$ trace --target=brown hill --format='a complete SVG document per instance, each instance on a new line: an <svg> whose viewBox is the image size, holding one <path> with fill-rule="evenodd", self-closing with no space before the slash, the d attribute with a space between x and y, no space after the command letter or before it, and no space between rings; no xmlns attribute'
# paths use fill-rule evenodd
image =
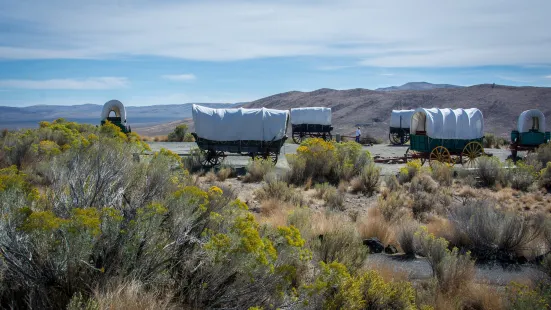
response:
<svg viewBox="0 0 551 310"><path fill-rule="evenodd" d="M310 92L293 91L279 94L260 99L242 106L252 108L264 107L278 109L287 109L295 107L320 106L332 108L334 133L351 134L357 125L361 126L365 132L377 137L387 138L391 109L410 109L419 107L460 108L479 108L484 115L486 132L507 137L516 124L519 114L523 111L529 109L539 109L546 115L547 128L551 129L551 88L541 87L517 87L485 84L462 88L449 88L426 90L384 92L364 89L339 90L327 89L321 89Z"/></svg>
<svg viewBox="0 0 551 310"><path fill-rule="evenodd" d="M357 124L363 128L363 132L379 138L387 138L391 109L410 109L419 107L462 108L478 107L484 114L486 132L505 137L509 136L511 129L515 127L518 116L522 111L529 109L539 109L546 115L547 128L551 130L551 88L541 87L517 87L485 84L461 88L447 88L426 90L382 91L376 91L365 89L338 90L328 89L321 89L310 92L293 91L274 95L241 105L245 108L255 108L264 107L278 109L289 109L295 107L320 106L332 108L334 133L347 134L352 134ZM193 122L190 118L182 120L149 127L135 128L138 133L151 136L169 134L178 124L185 123L193 130Z"/></svg>

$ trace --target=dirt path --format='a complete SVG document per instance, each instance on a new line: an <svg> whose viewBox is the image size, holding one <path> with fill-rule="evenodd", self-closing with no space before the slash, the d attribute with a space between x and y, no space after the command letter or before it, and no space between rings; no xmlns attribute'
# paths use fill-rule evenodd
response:
<svg viewBox="0 0 551 310"><path fill-rule="evenodd" d="M378 156L386 158L391 157L399 157L404 155L409 146L397 146L382 144L369 146L364 146L363 149L369 151L372 156ZM162 142L149 142L152 151L158 151L162 148L168 149L179 154L188 154L192 148L196 147L196 143ZM286 158L282 154L295 154L298 145L294 144L285 144L282 149L276 168L283 170L289 168ZM376 163L381 169L381 175L388 175L397 174L404 164L386 164ZM247 165L249 157L239 156L228 156L224 161L226 164L238 167ZM485 149L486 152L498 157L501 161L505 161L510 154L509 150L505 149Z"/></svg>

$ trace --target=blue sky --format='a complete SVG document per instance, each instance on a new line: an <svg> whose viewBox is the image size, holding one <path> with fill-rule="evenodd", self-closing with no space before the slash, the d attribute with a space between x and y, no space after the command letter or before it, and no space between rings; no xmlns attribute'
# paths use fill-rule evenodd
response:
<svg viewBox="0 0 551 310"><path fill-rule="evenodd" d="M0 105L21 106L40 104L57 104L66 105L90 103L102 104L113 97L128 105L176 104L191 102L235 102L248 101L290 90L309 91L325 87L339 89L385 87L415 81L469 85L484 83L515 85L551 86L551 10L551 0L516 1L512 0L458 1L401 0L285 1L217 1L129 0L109 1L49 0L0 0Z"/></svg>

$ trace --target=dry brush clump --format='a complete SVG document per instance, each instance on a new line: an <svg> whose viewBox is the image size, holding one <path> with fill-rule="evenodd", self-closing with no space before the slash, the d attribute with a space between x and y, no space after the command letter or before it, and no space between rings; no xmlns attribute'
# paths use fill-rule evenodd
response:
<svg viewBox="0 0 551 310"><path fill-rule="evenodd" d="M360 171L359 175L353 178L351 182L352 191L356 193L360 192L366 195L371 196L379 189L380 179L380 172L381 168L377 167L374 163L369 163Z"/></svg>
<svg viewBox="0 0 551 310"><path fill-rule="evenodd" d="M316 195L319 199L323 199L325 201L327 208L342 211L344 210L345 194L342 190L335 187L327 183L320 184L316 184L315 188L316 190Z"/></svg>
<svg viewBox="0 0 551 310"><path fill-rule="evenodd" d="M450 220L456 232L464 236L461 240L466 243L456 245L470 251L478 260L499 260L507 262L515 262L522 253L526 251L532 242L539 239L543 233L544 224L542 215L538 214L523 214L513 211L503 210L496 208L495 203L488 200L470 200L463 205L450 208Z"/></svg>
<svg viewBox="0 0 551 310"><path fill-rule="evenodd" d="M254 182L259 182L263 180L274 168L273 164L272 164L271 160L263 159L253 159L255 160L250 160L247 166L247 174L243 177L243 181L251 183Z"/></svg>

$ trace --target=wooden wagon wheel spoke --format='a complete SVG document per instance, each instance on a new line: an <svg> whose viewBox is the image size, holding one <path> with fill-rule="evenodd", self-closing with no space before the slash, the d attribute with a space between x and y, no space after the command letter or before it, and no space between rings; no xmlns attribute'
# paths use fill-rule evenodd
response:
<svg viewBox="0 0 551 310"><path fill-rule="evenodd" d="M429 164L432 168L433 167L435 162L450 164L452 163L451 158L451 156L447 148L446 148L442 146L437 146L431 151L429 159Z"/></svg>
<svg viewBox="0 0 551 310"><path fill-rule="evenodd" d="M398 145L401 144L401 139L399 134L394 132L395 133L389 133L389 138L390 142L394 145Z"/></svg>
<svg viewBox="0 0 551 310"><path fill-rule="evenodd" d="M404 144L409 142L410 138L410 135L408 131L404 136Z"/></svg>
<svg viewBox="0 0 551 310"><path fill-rule="evenodd" d="M473 142L469 142L464 148L462 153L462 157L463 161L462 163L464 167L471 168L473 168L477 166L479 157L483 156L484 152L484 149L481 143L474 141Z"/></svg>
<svg viewBox="0 0 551 310"><path fill-rule="evenodd" d="M220 157L224 155L223 152L218 152L210 150L206 151L202 151L201 163L203 167L207 168L211 168L220 164Z"/></svg>
<svg viewBox="0 0 551 310"><path fill-rule="evenodd" d="M303 140L304 136L301 132L294 132L292 133L292 137L293 141L297 144L300 144Z"/></svg>

